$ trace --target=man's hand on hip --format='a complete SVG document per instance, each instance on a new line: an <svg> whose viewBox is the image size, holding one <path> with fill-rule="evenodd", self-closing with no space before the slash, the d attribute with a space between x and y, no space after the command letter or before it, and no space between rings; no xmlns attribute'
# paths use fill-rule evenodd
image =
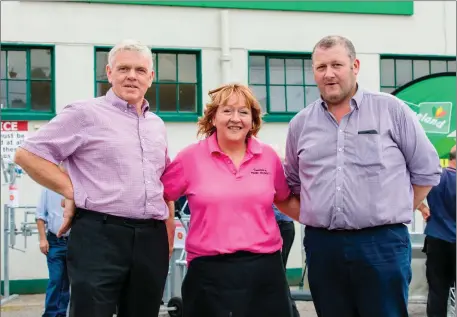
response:
<svg viewBox="0 0 457 317"><path fill-rule="evenodd" d="M62 206L64 209L63 218L63 222L57 234L57 238L58 236L59 238L70 230L73 218L74 217L76 208L74 200L67 199L63 199L62 202Z"/></svg>

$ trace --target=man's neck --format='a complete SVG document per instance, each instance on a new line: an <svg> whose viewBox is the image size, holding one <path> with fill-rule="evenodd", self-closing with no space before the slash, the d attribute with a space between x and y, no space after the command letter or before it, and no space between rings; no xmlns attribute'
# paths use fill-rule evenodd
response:
<svg viewBox="0 0 457 317"><path fill-rule="evenodd" d="M351 100L356 93L357 93L358 85L356 84L355 86L344 100L338 103L333 104L327 102L327 105L330 112L350 112L350 108Z"/></svg>
<svg viewBox="0 0 457 317"><path fill-rule="evenodd" d="M449 161L448 166L449 168L456 169L456 161Z"/></svg>
<svg viewBox="0 0 457 317"><path fill-rule="evenodd" d="M142 108L143 106L143 101L142 101L140 102L139 102L135 104L134 105L136 109L138 115L141 115L143 112Z"/></svg>

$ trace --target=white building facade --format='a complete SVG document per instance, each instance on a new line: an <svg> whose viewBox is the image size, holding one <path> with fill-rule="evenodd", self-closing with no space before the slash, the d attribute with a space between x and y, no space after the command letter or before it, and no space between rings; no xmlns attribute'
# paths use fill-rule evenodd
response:
<svg viewBox="0 0 457 317"><path fill-rule="evenodd" d="M251 85L265 110L265 124L258 136L264 141L283 151L288 123L294 114L319 96L312 75L310 54L316 42L326 35L339 34L353 40L361 66L359 84L368 89L389 92L421 76L444 71L456 71L456 3L447 1L401 2L361 2L357 4L314 2L286 2L282 3L248 1L239 8L228 1L178 1L172 6L162 6L153 1L141 1L143 6L130 1L89 0L68 2L16 1L1 2L1 52L2 156L10 159L21 135L30 135L72 101L89 98L105 93L109 87L104 72L109 49L122 39L135 38L151 47L155 57L156 79L147 96L153 110L165 120L168 129L170 153L173 157L179 150L196 140L196 122L207 100L207 92L223 83L238 82ZM9 266L12 291L22 293L43 291L48 275L45 258L39 251L37 237L32 236L24 253L11 249ZM18 179L20 205L37 205L39 186L26 175ZM294 282L299 278L302 266L300 230L297 224L296 236L289 262L289 275ZM8 188L2 175L2 201L8 202ZM18 235L16 248L23 248L23 237ZM18 228L23 216L19 210L17 216ZM25 131L13 131L19 124ZM17 141L9 144L8 137Z"/></svg>

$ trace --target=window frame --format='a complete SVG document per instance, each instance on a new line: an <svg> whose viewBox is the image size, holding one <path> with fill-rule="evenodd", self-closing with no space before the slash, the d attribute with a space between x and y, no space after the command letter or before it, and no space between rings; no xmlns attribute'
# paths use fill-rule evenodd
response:
<svg viewBox="0 0 457 317"><path fill-rule="evenodd" d="M379 54L379 88L381 92L385 88L393 89L392 92L403 86L397 86L396 65L395 60L408 60L415 61L417 60L424 61L428 61L429 67L429 74L424 76L427 76L433 74L431 71L431 61L444 61L448 62L452 61L456 62L456 56L448 55L431 55L399 54ZM382 60L394 60L394 67L393 71L394 75L394 86L382 85ZM411 81L415 80L414 75L414 63L413 61L411 69ZM446 71L449 71L447 62L446 64Z"/></svg>
<svg viewBox="0 0 457 317"><path fill-rule="evenodd" d="M317 87L317 85L307 85L305 79L305 73L303 70L303 84L300 85L296 84L287 85L286 83L282 84L270 84L269 61L270 58L285 59L290 59L311 60L312 52L302 52L280 51L247 51L247 58L248 86L266 86L266 96L267 100L266 109L267 113L264 113L262 118L264 122L288 122L299 112L275 112L271 113L269 112L270 106L270 87L279 86L285 87L290 86L310 87ZM265 84L250 84L250 56L258 56L266 58L265 69ZM284 94L287 101L287 89ZM306 101L306 89L305 91L305 103ZM309 105L306 103L305 107ZM284 76L286 76L285 72Z"/></svg>
<svg viewBox="0 0 457 317"><path fill-rule="evenodd" d="M27 100L29 109L14 109L4 108L0 110L2 121L19 120L29 121L50 120L56 115L56 82L55 44L34 44L22 43L0 42L1 51L8 51L12 50L21 51L25 51L27 55L27 66L26 64L27 78L26 80L27 84ZM51 107L50 111L37 111L30 109L31 81L41 81L39 80L30 80L30 50L34 49L49 49L51 52L50 56L51 58L51 77L49 81L51 82ZM2 94L8 92L1 92Z"/></svg>
<svg viewBox="0 0 457 317"><path fill-rule="evenodd" d="M196 112L185 112L181 113L177 112L158 112L160 113L152 112L159 116L164 122L197 122L202 112L202 85L203 87L202 78L202 53L201 49L187 49L165 48L155 48L150 50L153 53L188 54L192 54L196 56L196 98ZM93 74L94 78L94 96L97 97L97 84L100 82L108 82L106 81L97 81L97 52L103 51L108 53L112 48L114 46L94 46L94 70ZM154 64L154 78L153 83L157 83L157 73L156 64Z"/></svg>

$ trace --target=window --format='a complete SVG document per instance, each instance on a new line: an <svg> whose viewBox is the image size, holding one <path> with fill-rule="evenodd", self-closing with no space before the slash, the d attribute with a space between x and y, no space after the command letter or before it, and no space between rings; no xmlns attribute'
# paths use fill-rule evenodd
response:
<svg viewBox="0 0 457 317"><path fill-rule="evenodd" d="M381 91L389 93L411 81L421 77L436 73L451 71L456 72L456 62L455 58L437 58L415 57L402 57L381 57L380 73L381 77Z"/></svg>
<svg viewBox="0 0 457 317"><path fill-rule="evenodd" d="M40 119L44 120L52 118L55 114L54 97L54 79L53 56L53 48L41 46L34 47L22 46L2 45L1 49L0 64L0 89L1 95L0 99L2 118L4 120L19 120L23 119L27 120Z"/></svg>
<svg viewBox="0 0 457 317"><path fill-rule="evenodd" d="M294 115L319 97L319 91L314 81L312 69L312 64L310 56L287 56L251 54L249 57L249 85L252 90L261 104L266 118L271 118L272 121L287 121Z"/></svg>
<svg viewBox="0 0 457 317"><path fill-rule="evenodd" d="M175 121L191 121L196 120L201 108L201 81L199 73L200 67L200 54L194 51L153 51L153 56L155 76L152 86L148 90L144 98L149 102L151 110L163 118ZM108 57L109 49L102 49L98 48L96 51L96 59L95 63L96 71L96 96L104 95L111 87L107 80L105 69L108 62Z"/></svg>

